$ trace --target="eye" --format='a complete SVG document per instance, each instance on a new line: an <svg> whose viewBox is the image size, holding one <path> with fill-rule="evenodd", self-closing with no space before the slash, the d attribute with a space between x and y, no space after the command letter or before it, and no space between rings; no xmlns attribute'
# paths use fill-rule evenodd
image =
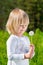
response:
<svg viewBox="0 0 43 65"><path fill-rule="evenodd" d="M27 27L27 25L24 26Z"/></svg>
<svg viewBox="0 0 43 65"><path fill-rule="evenodd" d="M22 26L21 24L20 26Z"/></svg>
<svg viewBox="0 0 43 65"><path fill-rule="evenodd" d="M27 25L22 25L22 24L19 26L23 27L27 27Z"/></svg>
<svg viewBox="0 0 43 65"><path fill-rule="evenodd" d="M26 24L25 26L27 26Z"/></svg>

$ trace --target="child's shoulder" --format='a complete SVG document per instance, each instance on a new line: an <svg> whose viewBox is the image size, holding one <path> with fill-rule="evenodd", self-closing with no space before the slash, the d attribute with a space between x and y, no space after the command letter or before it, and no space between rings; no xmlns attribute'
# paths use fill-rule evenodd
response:
<svg viewBox="0 0 43 65"><path fill-rule="evenodd" d="M8 39L7 38L7 42L17 41L17 39L14 35L10 35Z"/></svg>
<svg viewBox="0 0 43 65"><path fill-rule="evenodd" d="M14 35L10 35L8 39L15 39L15 36Z"/></svg>

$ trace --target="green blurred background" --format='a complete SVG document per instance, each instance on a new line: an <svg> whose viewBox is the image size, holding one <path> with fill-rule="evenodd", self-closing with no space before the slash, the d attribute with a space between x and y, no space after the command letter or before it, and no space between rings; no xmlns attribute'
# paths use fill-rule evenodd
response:
<svg viewBox="0 0 43 65"><path fill-rule="evenodd" d="M7 21L10 11L12 11L12 9L16 8L20 8L24 10L25 12L26 10L26 12L29 16L30 21L30 25L28 26L28 30L26 31L33 30L35 31L37 27L38 28L42 31L43 31L43 0L39 1L41 0L2 0L4 1L0 0L0 29L5 29L5 25Z"/></svg>
<svg viewBox="0 0 43 65"><path fill-rule="evenodd" d="M29 40L30 38L30 37L28 33L30 30L33 30L35 33L33 37L32 38L33 42L35 46L35 55L30 61L30 65L43 65L43 0L39 1L41 0L2 0L4 1L0 0L0 65L7 65L7 59L8 61L7 57L6 44L6 42L9 36L8 32L6 31L6 27L5 27L9 14L14 8L18 8L22 9L29 15L30 23L28 27L26 32L23 34L29 37ZM31 41L32 40L30 40L30 41Z"/></svg>

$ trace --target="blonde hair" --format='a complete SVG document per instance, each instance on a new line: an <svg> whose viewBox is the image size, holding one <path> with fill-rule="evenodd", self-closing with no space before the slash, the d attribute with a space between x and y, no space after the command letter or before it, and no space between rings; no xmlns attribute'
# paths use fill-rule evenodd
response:
<svg viewBox="0 0 43 65"><path fill-rule="evenodd" d="M20 24L24 23L25 24L26 22L28 26L29 22L29 19L27 14L25 14L27 13L22 10L18 8L17 8L13 10L12 10L9 16L6 26L6 30L7 30L9 34L13 33L13 35L15 30L13 29L15 28Z"/></svg>

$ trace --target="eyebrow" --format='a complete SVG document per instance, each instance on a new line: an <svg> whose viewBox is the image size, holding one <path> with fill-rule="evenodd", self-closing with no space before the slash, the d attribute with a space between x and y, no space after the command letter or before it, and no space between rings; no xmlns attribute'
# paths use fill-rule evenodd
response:
<svg viewBox="0 0 43 65"><path fill-rule="evenodd" d="M21 25L25 25L28 26L26 24L19 24Z"/></svg>

